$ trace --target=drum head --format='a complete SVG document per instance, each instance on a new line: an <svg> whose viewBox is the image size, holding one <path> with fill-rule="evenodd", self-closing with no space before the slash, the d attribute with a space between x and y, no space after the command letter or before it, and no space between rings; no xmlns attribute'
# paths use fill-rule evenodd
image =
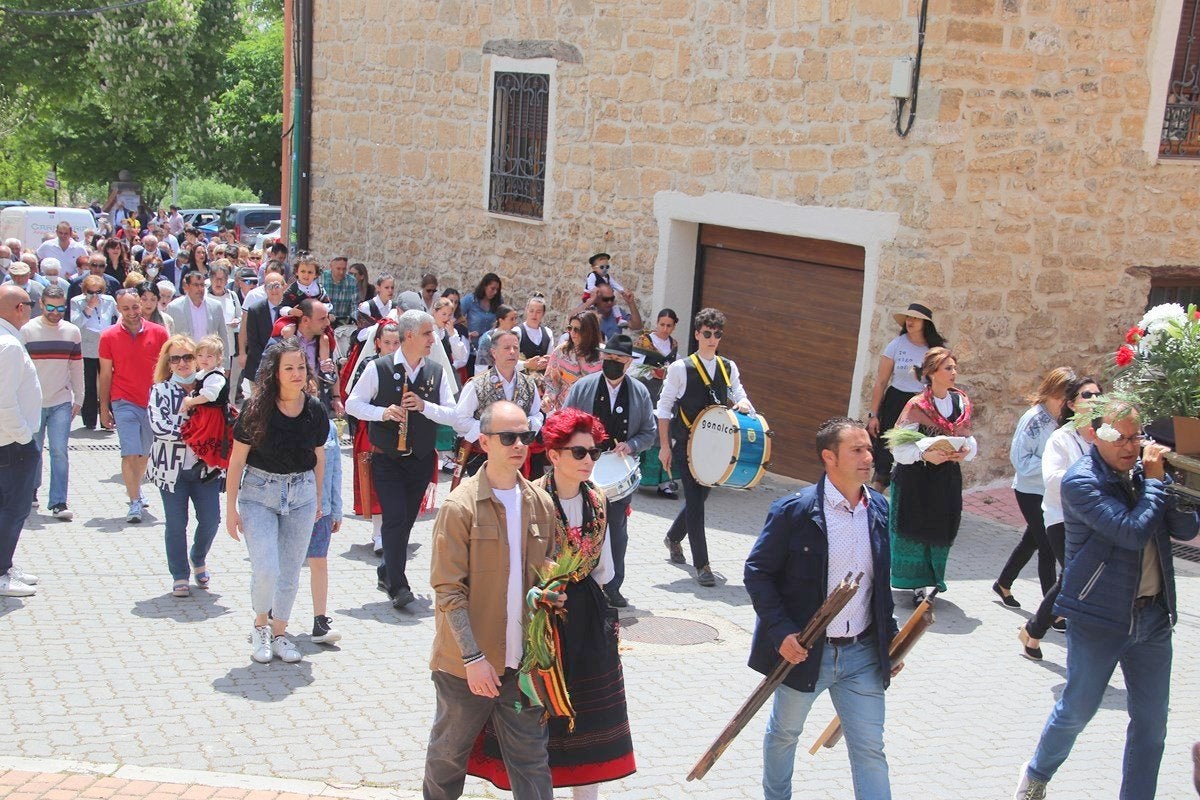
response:
<svg viewBox="0 0 1200 800"><path fill-rule="evenodd" d="M734 412L722 406L709 406L698 415L692 429L688 447L689 468L698 483L710 486L720 485L732 471L740 441L740 428Z"/></svg>
<svg viewBox="0 0 1200 800"><path fill-rule="evenodd" d="M595 465L592 474L592 480L598 487L607 491L624 481L639 467L636 459L630 456L620 455L614 452L606 452L600 456Z"/></svg>

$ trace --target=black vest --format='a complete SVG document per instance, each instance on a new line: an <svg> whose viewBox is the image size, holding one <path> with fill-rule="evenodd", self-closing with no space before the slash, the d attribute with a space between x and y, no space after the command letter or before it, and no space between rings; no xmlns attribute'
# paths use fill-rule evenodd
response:
<svg viewBox="0 0 1200 800"><path fill-rule="evenodd" d="M403 453L397 450L398 423L390 421L370 422L368 426L368 438L372 445L390 457L396 458L407 455L422 456L429 454L435 447L437 424L421 413L410 411L408 415L407 443L410 450ZM398 350L391 355L376 358L373 365L377 373L378 386L371 404L380 408L400 404L405 376L402 352ZM439 403L443 367L427 359L408 389L427 402Z"/></svg>
<svg viewBox="0 0 1200 800"><path fill-rule="evenodd" d="M718 355L716 359L720 362L715 369L715 374L710 381L710 386L706 387L691 357L684 359L686 383L684 392L676 403L675 412L670 424L670 430L673 437L679 439L687 438L691 427L699 413L706 407L715 403L728 405L729 387L726 383L721 370L721 363L725 368L725 373L732 375L732 366L729 360Z"/></svg>
<svg viewBox="0 0 1200 800"><path fill-rule="evenodd" d="M547 355L550 344L550 337L549 332L545 327L541 328L542 334L542 339L540 344L534 344L527 334L529 329L522 324L523 329L519 344L519 352L524 358L528 358Z"/></svg>
<svg viewBox="0 0 1200 800"><path fill-rule="evenodd" d="M629 399L628 376L622 381L617 391L615 409L611 409L610 398L611 387L602 375L595 397L592 414L599 418L610 438L615 442L624 442L628 439Z"/></svg>

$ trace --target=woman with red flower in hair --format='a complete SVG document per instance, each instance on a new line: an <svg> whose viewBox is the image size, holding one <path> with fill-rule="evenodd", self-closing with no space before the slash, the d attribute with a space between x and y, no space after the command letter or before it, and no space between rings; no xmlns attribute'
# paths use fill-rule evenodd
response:
<svg viewBox="0 0 1200 800"><path fill-rule="evenodd" d="M615 610L610 609L602 587L615 573L606 531L605 498L589 479L600 450L597 445L609 438L598 418L575 408L565 408L548 417L540 432L553 470L534 483L553 498L559 522L552 551L568 548L583 557L584 565L575 574L581 577L566 584L566 617L561 629L563 675L575 717L549 717L548 759L555 787L572 787L575 800L599 798L599 783L619 779L636 771L625 698L622 668L618 652L618 622ZM467 771L508 791L511 787L494 730L489 723L476 743Z"/></svg>

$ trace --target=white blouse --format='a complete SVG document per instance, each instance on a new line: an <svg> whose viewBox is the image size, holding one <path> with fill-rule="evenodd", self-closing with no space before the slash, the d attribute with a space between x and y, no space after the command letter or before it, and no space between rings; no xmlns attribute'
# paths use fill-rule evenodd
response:
<svg viewBox="0 0 1200 800"><path fill-rule="evenodd" d="M604 585L615 576L615 568L612 552L610 538L606 529L601 548L601 554L596 566L590 574L600 587ZM568 527L581 527L583 519L583 493L581 489L574 497L568 498L559 495L558 499L565 515Z"/></svg>

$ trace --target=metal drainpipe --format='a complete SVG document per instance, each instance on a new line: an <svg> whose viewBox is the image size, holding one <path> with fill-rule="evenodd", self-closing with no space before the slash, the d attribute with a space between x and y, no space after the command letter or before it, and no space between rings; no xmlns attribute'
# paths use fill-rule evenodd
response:
<svg viewBox="0 0 1200 800"><path fill-rule="evenodd" d="M313 4L311 0L297 0L297 13L301 39L297 109L294 151L298 154L296 177L296 246L302 250L309 250L310 232L311 143L313 31Z"/></svg>

